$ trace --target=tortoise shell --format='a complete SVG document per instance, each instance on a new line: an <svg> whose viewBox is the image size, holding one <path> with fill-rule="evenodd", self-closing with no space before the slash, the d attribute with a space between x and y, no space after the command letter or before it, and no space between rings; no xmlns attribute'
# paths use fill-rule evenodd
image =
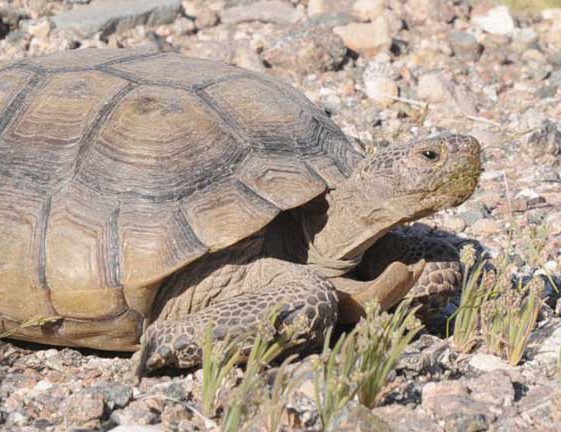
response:
<svg viewBox="0 0 561 432"><path fill-rule="evenodd" d="M64 342L48 327L33 331L20 330L18 335L31 340L73 344L73 334L81 334L81 345L111 349L133 349L160 283L169 275L206 254L226 248L265 227L279 212L302 205L349 175L359 156L339 128L306 98L290 86L274 78L208 60L186 58L177 54L129 50L90 49L64 52L5 65L0 70L0 319L5 328L36 318L53 316L64 317Z"/></svg>

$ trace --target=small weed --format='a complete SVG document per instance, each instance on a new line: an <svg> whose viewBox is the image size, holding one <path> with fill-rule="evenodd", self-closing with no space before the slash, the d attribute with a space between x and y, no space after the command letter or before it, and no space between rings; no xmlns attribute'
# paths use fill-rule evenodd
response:
<svg viewBox="0 0 561 432"><path fill-rule="evenodd" d="M540 290L543 286L543 282L539 278L534 278L525 288L519 284L518 289L509 288L500 295L488 301L482 309L482 333L486 335L485 340L486 349L493 354L505 356L511 366L516 366L522 358L532 330L535 326L542 303L540 297Z"/></svg>
<svg viewBox="0 0 561 432"><path fill-rule="evenodd" d="M356 396L362 404L372 408L378 401L380 391L385 384L389 375L403 351L421 327L414 314L416 309L410 309L410 301L403 301L393 314L382 313L379 305L375 303L367 305L365 318L347 335L342 336L331 351L329 347L331 332L326 337L322 353L314 362L314 385L316 402L324 429L329 431L334 416L350 401Z"/></svg>
<svg viewBox="0 0 561 432"><path fill-rule="evenodd" d="M241 358L241 352L239 347L238 340L229 339L224 341L216 342L213 336L213 326L208 326L206 330L202 350L203 359L202 364L203 368L202 397L202 414L206 417L211 418L215 416L216 412L216 401L218 392L228 377L233 373L235 366Z"/></svg>
<svg viewBox="0 0 561 432"><path fill-rule="evenodd" d="M482 342L488 352L503 356L513 366L520 362L527 346L530 334L535 326L543 303L541 299L544 292L544 284L541 278L535 277L523 288L521 278L517 287L512 287L511 268L507 256L497 262L493 282L491 287L484 269L489 265L485 259L476 264L474 249L468 245L461 251L461 260L464 266L464 277L460 305L454 316L454 326L453 345L459 352L468 352ZM513 221L508 250L510 254L516 251L527 256L526 261L536 267L544 260L543 252L547 239L547 227L539 227L528 229L522 233ZM513 236L518 240L514 243Z"/></svg>
<svg viewBox="0 0 561 432"><path fill-rule="evenodd" d="M14 327L4 332L0 333L0 339L12 337L15 334L20 330L27 328L36 326L41 327L46 324L54 322L63 319L59 316L52 316L50 317L43 317L32 319L25 321Z"/></svg>
<svg viewBox="0 0 561 432"><path fill-rule="evenodd" d="M259 328L248 355L244 375L239 385L234 391L232 399L223 416L222 432L238 431L244 420L251 415L256 415L258 406L267 405L271 410L268 416L268 431L276 431L280 429L280 419L286 403L286 398L281 400L282 396L286 396L289 386L285 369L286 364L293 360L294 356L287 357L281 366L274 383L271 396L262 374L266 366L292 347L303 342L299 337L304 329L308 327L307 318L303 316L279 332L275 330L280 309L277 308Z"/></svg>
<svg viewBox="0 0 561 432"><path fill-rule="evenodd" d="M486 279L484 270L486 262L483 260L476 263L476 253L473 245L466 245L461 251L460 259L464 267L461 298L459 307L455 313L449 318L447 325L447 334L449 331L449 326L452 319L454 319L454 323L453 344L456 350L462 352L469 352L477 344L480 312L482 306L490 294L485 283Z"/></svg>

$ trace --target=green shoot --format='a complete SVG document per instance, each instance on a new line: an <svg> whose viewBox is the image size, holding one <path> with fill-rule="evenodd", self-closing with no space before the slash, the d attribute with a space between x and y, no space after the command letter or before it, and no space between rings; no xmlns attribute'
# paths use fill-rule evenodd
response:
<svg viewBox="0 0 561 432"><path fill-rule="evenodd" d="M415 318L415 309L410 309L410 299L401 303L393 314L382 313L378 304L369 304L366 308L366 317L347 335L341 337L330 351L331 330L327 334L321 355L314 362L314 387L316 403L324 429L329 431L334 416L357 395L360 402L370 408L378 403L381 390L386 383L388 375L392 371L405 348L422 327Z"/></svg>
<svg viewBox="0 0 561 432"><path fill-rule="evenodd" d="M238 340L229 340L215 343L213 335L213 326L208 326L206 330L202 349L203 361L202 359L203 373L202 398L203 405L202 410L204 416L210 418L214 417L216 413L216 400L218 392L227 378L231 375L235 366L241 358L241 353L238 347Z"/></svg>

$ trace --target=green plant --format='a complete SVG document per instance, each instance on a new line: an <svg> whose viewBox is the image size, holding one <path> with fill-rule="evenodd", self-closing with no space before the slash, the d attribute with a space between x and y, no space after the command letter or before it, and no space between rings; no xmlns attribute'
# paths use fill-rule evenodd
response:
<svg viewBox="0 0 561 432"><path fill-rule="evenodd" d="M457 310L449 319L447 323L447 332L449 335L449 326L451 321L454 320L454 331L452 341L456 350L462 352L469 352L477 343L478 338L479 320L482 306L491 293L487 288L486 283L485 271L486 261L482 260L476 263L476 254L473 245L469 244L461 249L460 259L464 267L461 298L459 306Z"/></svg>
<svg viewBox="0 0 561 432"><path fill-rule="evenodd" d="M270 315L268 319L261 323L248 355L243 377L238 387L234 390L232 399L223 416L222 430L226 432L237 431L245 419L251 414L255 414L259 405L267 405L271 410L268 417L268 431L276 431L281 428L279 422L286 403L280 398L287 395L289 384L285 369L286 365L293 360L294 356L287 357L279 369L270 395L262 373L269 363L273 361L292 347L303 342L299 336L308 325L307 318L303 316L290 325L283 328L280 332L276 330L280 308L276 308Z"/></svg>
<svg viewBox="0 0 561 432"><path fill-rule="evenodd" d="M513 288L510 273L510 265L507 258L498 261L494 273L493 284L489 283L485 269L489 263L485 260L480 260L476 265L475 250L469 245L461 251L461 260L464 266L464 277L462 285L462 293L459 308L451 318L455 320L454 325L453 345L458 352L469 352L482 340L487 351L505 357L512 366L518 364L523 357L531 332L535 326L542 304L540 296L543 290L543 283L541 279L535 278L523 288L521 280L517 288ZM538 251L543 242L543 234L539 234L539 240L535 235L530 250ZM514 250L512 237L509 241L509 251ZM528 248L528 243L518 243Z"/></svg>
<svg viewBox="0 0 561 432"><path fill-rule="evenodd" d="M237 339L228 339L224 341L216 342L213 336L213 326L209 325L206 330L202 350L202 368L203 372L202 393L202 414L210 419L216 415L216 400L218 392L228 377L232 374L235 366L241 358L241 353Z"/></svg>
<svg viewBox="0 0 561 432"><path fill-rule="evenodd" d="M517 290L510 287L503 289L500 295L488 301L482 309L482 333L486 334L485 343L487 350L495 354L504 356L512 366L517 365L523 357L531 332L535 326L542 303L540 296L540 290L543 286L541 279L535 278L523 288L520 281Z"/></svg>
<svg viewBox="0 0 561 432"><path fill-rule="evenodd" d="M392 315L382 314L380 307L377 303L367 304L367 319L360 322L357 327L356 338L357 346L360 358L360 373L364 376L364 380L359 390L359 401L364 405L371 408L377 404L381 389L386 384L387 379L406 347L423 327L415 317L415 313L419 307L411 308L409 301L401 302Z"/></svg>
<svg viewBox="0 0 561 432"><path fill-rule="evenodd" d="M0 339L7 338L13 335L18 331L27 328L36 326L41 327L46 324L57 321L63 318L59 316L52 316L50 317L42 317L28 320L23 322L4 332L0 333Z"/></svg>
<svg viewBox="0 0 561 432"><path fill-rule="evenodd" d="M397 307L394 314L382 313L378 303L369 303L366 308L366 316L350 333L339 338L333 349L329 348L331 337L331 329L327 334L321 355L314 359L314 388L316 402L324 429L328 431L335 415L356 396L362 404L372 407L378 402L380 391L385 384L390 373L405 348L422 327L414 316L416 309L410 309L410 300L406 300Z"/></svg>

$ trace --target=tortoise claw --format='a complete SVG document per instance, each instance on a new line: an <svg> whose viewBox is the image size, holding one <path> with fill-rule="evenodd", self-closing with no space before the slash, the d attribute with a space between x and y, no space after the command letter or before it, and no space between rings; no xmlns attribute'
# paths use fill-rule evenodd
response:
<svg viewBox="0 0 561 432"><path fill-rule="evenodd" d="M151 338L147 338L143 337L141 340L141 348L132 357L134 376L139 379L147 373L163 367L167 365L173 365L175 362L175 357L172 349L165 345L160 346Z"/></svg>

